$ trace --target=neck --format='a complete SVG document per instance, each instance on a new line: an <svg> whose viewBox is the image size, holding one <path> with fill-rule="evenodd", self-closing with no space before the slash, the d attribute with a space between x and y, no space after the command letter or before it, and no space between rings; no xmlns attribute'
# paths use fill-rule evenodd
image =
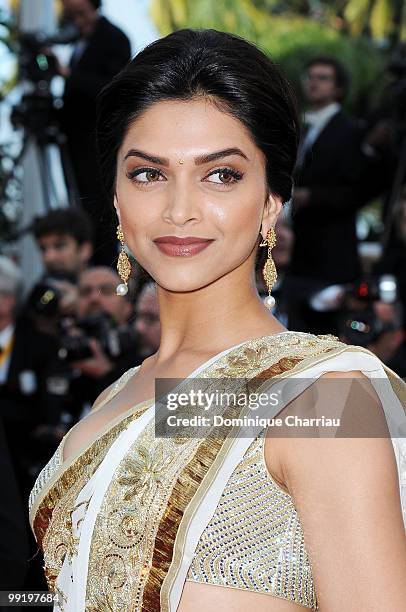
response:
<svg viewBox="0 0 406 612"><path fill-rule="evenodd" d="M252 262L250 258L236 269L207 286L194 291L180 293L167 290L158 286L158 296L161 326L161 339L157 357L157 361L166 361L183 351L189 353L215 354L234 344L259 336L281 332L285 329L264 305L257 292Z"/></svg>
<svg viewBox="0 0 406 612"><path fill-rule="evenodd" d="M97 12L96 11L92 19L91 27L90 27L88 32L85 37L88 37L92 35L95 29L100 16L101 15Z"/></svg>
<svg viewBox="0 0 406 612"><path fill-rule="evenodd" d="M314 112L322 110L332 104L336 103L336 101L334 100L330 100L328 101L318 102L314 102L309 105L309 111Z"/></svg>

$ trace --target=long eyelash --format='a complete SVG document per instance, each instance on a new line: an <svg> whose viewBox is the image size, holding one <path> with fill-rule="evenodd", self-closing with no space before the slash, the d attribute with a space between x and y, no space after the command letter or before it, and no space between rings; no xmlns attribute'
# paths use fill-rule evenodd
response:
<svg viewBox="0 0 406 612"><path fill-rule="evenodd" d="M131 171L128 171L126 174L129 179L133 179L140 174L144 172L152 172L150 171L156 172L160 175L163 176L161 172L157 168L149 167L144 167L142 168L138 168Z"/></svg>
<svg viewBox="0 0 406 612"><path fill-rule="evenodd" d="M211 175L223 172L228 174L232 176L237 180L241 180L243 176L243 174L242 173L231 168L225 167L223 168L218 168L210 172L207 176L211 176Z"/></svg>

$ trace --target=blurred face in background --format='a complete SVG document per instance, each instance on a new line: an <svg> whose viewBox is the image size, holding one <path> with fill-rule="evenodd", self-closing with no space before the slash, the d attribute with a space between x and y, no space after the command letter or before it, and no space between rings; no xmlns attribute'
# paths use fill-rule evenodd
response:
<svg viewBox="0 0 406 612"><path fill-rule="evenodd" d="M85 37L90 35L93 31L98 17L98 13L90 0L62 0L65 14L75 25L79 31L81 35Z"/></svg>
<svg viewBox="0 0 406 612"><path fill-rule="evenodd" d="M79 289L78 314L80 318L104 313L110 314L118 325L124 324L128 319L132 311L132 305L126 298L116 295L116 287L121 282L120 278L112 269L101 267L97 267L88 270L82 273L79 280Z"/></svg>
<svg viewBox="0 0 406 612"><path fill-rule="evenodd" d="M151 354L158 350L160 342L160 325L158 301L155 287L146 287L140 294L136 305L135 312L136 316L134 326L138 336L138 345L141 354L146 356Z"/></svg>
<svg viewBox="0 0 406 612"><path fill-rule="evenodd" d="M327 64L314 64L308 68L304 75L303 82L303 87L305 96L308 103L312 106L321 108L331 103L339 100L341 91L336 84L336 76L334 67Z"/></svg>
<svg viewBox="0 0 406 612"><path fill-rule="evenodd" d="M84 243L80 245L71 235L65 235L50 234L42 236L37 239L37 243L40 250L44 267L48 273L57 272L64 272L76 275L80 273L89 260L91 255L91 247L90 243Z"/></svg>

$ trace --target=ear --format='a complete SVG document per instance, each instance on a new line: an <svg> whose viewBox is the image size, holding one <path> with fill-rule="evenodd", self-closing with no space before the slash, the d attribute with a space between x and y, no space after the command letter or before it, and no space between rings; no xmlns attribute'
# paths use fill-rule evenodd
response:
<svg viewBox="0 0 406 612"><path fill-rule="evenodd" d="M269 194L265 203L262 219L261 226L261 234L263 239L265 239L270 228L275 226L277 219L282 208L282 198L273 194Z"/></svg>
<svg viewBox="0 0 406 612"><path fill-rule="evenodd" d="M82 243L80 250L81 254L81 258L84 263L88 263L93 253L93 246L91 242L89 241L85 241L87 242Z"/></svg>

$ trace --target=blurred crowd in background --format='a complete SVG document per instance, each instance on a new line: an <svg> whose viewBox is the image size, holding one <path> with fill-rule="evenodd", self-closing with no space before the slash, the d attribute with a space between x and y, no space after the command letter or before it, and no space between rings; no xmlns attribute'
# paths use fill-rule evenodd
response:
<svg viewBox="0 0 406 612"><path fill-rule="evenodd" d="M92 0L63 0L65 11L80 32L68 67L55 60L56 69L66 82L59 125L66 137L77 197L73 206L51 210L35 220L31 228L43 263L43 276L26 295L23 291L23 275L15 257L0 255L0 434L2 491L9 491L0 511L0 587L46 589L41 573L41 561L28 527L26 501L36 477L68 429L87 413L98 394L123 373L156 351L161 337L155 284L135 263L128 293L124 298L115 294L120 281L115 268L119 244L115 236L116 220L100 186L93 135L97 92L130 60L130 47L126 36L98 12L99 2ZM277 302L273 312L288 329L321 334L334 334L345 342L366 347L402 377L406 374L406 56L400 49L397 61L391 67L391 80L384 97L369 116L353 118L343 107L351 89L351 75L336 56L314 55L302 66L300 99L304 101L302 134L295 175L295 189L291 200L285 204L276 228L277 242L272 252L279 276L273 292ZM359 236L359 212L379 200L382 230L378 249L363 248ZM257 282L260 295L268 295L261 273L266 250L258 250Z"/></svg>

